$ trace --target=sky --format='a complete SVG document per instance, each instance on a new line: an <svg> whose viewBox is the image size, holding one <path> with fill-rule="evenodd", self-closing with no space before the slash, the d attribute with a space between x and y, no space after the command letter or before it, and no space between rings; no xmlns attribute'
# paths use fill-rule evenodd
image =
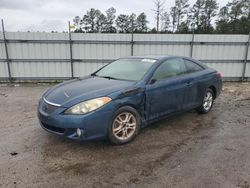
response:
<svg viewBox="0 0 250 188"><path fill-rule="evenodd" d="M153 0L0 0L0 18L4 19L5 31L48 31L46 32L54 31L67 31L68 25L68 21L72 22L73 18L77 15L81 17L91 8L95 8L100 10L103 12L109 8L114 7L117 11L116 15L121 14L129 14L134 13L138 14L142 12L146 13L149 23L149 27L153 27L155 25L154 14L153 10L154 6ZM166 0L164 6L164 7L168 12L174 4L174 0ZM224 6L229 0L217 0L220 7ZM192 5L196 0L189 0L189 3Z"/></svg>

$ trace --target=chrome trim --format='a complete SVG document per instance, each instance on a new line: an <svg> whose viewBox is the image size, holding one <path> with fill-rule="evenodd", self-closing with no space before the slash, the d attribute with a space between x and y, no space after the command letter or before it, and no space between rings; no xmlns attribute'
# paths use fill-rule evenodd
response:
<svg viewBox="0 0 250 188"><path fill-rule="evenodd" d="M48 100L45 99L45 97L43 97L43 100L48 104L59 107L62 105L54 103L48 101Z"/></svg>

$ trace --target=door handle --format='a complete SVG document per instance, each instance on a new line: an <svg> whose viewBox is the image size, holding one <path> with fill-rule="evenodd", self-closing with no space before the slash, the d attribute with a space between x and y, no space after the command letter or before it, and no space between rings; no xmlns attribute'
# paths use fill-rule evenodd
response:
<svg viewBox="0 0 250 188"><path fill-rule="evenodd" d="M186 85L188 87L189 87L193 84L191 82L187 82Z"/></svg>

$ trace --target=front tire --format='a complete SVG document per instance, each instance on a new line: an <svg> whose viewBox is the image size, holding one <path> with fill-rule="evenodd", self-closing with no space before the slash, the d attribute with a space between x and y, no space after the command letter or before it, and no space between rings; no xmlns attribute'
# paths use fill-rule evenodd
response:
<svg viewBox="0 0 250 188"><path fill-rule="evenodd" d="M205 93L203 100L202 105L196 109L198 113L203 114L205 114L209 112L212 108L214 102L214 98L215 99L213 90L212 90L209 88L208 88Z"/></svg>
<svg viewBox="0 0 250 188"><path fill-rule="evenodd" d="M109 140L114 144L118 145L125 144L131 141L135 138L138 133L140 128L141 120L140 116L137 111L134 108L127 106L119 108L114 115L114 117L110 126L109 125L108 136Z"/></svg>

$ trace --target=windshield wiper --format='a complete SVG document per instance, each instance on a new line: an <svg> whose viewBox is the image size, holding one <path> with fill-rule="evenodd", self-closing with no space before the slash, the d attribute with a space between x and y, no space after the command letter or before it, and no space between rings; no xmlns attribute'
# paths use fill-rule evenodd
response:
<svg viewBox="0 0 250 188"><path fill-rule="evenodd" d="M104 78L117 80L118 79L110 76L98 76Z"/></svg>
<svg viewBox="0 0 250 188"><path fill-rule="evenodd" d="M119 80L117 78L109 76L105 76L97 75L96 73L92 73L94 74L91 74L91 76L101 77L102 78L110 79Z"/></svg>

